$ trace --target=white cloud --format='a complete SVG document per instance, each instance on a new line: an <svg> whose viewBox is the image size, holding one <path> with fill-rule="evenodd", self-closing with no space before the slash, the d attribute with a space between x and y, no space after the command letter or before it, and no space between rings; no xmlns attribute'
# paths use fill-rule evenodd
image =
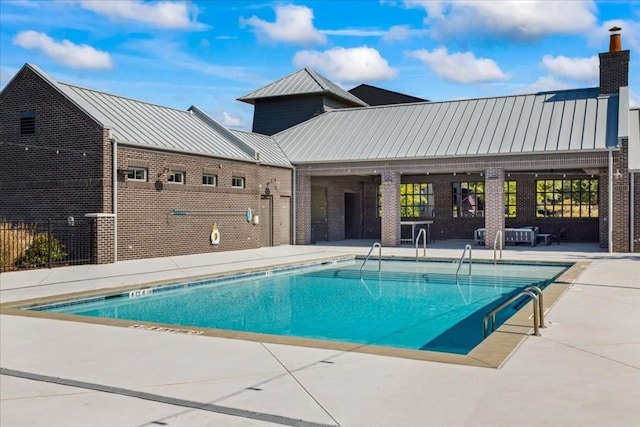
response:
<svg viewBox="0 0 640 427"><path fill-rule="evenodd" d="M426 35L428 31L424 30L413 29L408 26L402 25L397 25L389 28L389 29L382 37L383 40L388 42L405 40L411 38L418 37L422 37Z"/></svg>
<svg viewBox="0 0 640 427"><path fill-rule="evenodd" d="M99 69L109 69L114 67L109 53L97 50L89 45L77 45L65 39L61 42L57 42L44 33L33 31L22 31L13 40L14 44L26 49L39 49L46 55L52 59L69 67L74 68Z"/></svg>
<svg viewBox="0 0 640 427"><path fill-rule="evenodd" d="M151 3L146 3L140 0L97 1L95 0L82 0L79 3L82 8L104 15L114 20L122 19L140 22L162 28L173 29L206 28L204 24L197 22L197 15L198 11L197 7L186 1L159 1Z"/></svg>
<svg viewBox="0 0 640 427"><path fill-rule="evenodd" d="M489 1L423 1L407 0L403 3L408 7L421 7L428 13L424 23L429 25L433 35L441 40L447 37L455 37L459 35L480 36L505 36L511 41L529 41L538 39L551 34L581 34L593 27L597 22L595 2L580 0L571 1L519 0Z"/></svg>
<svg viewBox="0 0 640 427"><path fill-rule="evenodd" d="M603 22L602 24L592 29L587 36L588 38L589 45L596 47L602 52L608 51L609 45L609 35L611 34L608 30L615 26L622 28L621 35L622 50L629 49L636 52L640 52L640 21L624 20L617 19Z"/></svg>
<svg viewBox="0 0 640 427"><path fill-rule="evenodd" d="M568 89L569 85L565 83L550 76L541 77L533 83L524 87L522 93L532 93L543 92L547 91Z"/></svg>
<svg viewBox="0 0 640 427"><path fill-rule="evenodd" d="M354 48L334 48L323 52L310 50L301 51L296 53L292 62L298 67L309 67L319 71L331 80L342 82L356 82L384 80L394 78L397 74L397 70L389 66L388 62L383 58L377 50L369 47L365 46Z"/></svg>
<svg viewBox="0 0 640 427"><path fill-rule="evenodd" d="M235 128L240 126L244 123L240 117L236 117L232 116L229 112L223 111L222 114L222 119L221 121L224 126L229 127L233 127Z"/></svg>
<svg viewBox="0 0 640 427"><path fill-rule="evenodd" d="M354 29L342 29L340 30L319 30L320 33L327 35L345 36L356 37L378 37L386 35L386 31L380 30Z"/></svg>
<svg viewBox="0 0 640 427"><path fill-rule="evenodd" d="M599 77L599 60L596 55L586 58L570 58L563 56L554 57L550 55L545 55L542 59L542 65L551 73L556 76L587 82L597 81Z"/></svg>
<svg viewBox="0 0 640 427"><path fill-rule="evenodd" d="M254 16L247 19L240 17L240 23L243 27L247 25L253 28L253 29L259 39L266 42L272 41L303 45L320 44L326 43L326 36L317 30L313 25L313 10L304 6L286 5L280 5L275 8L276 19L275 22L269 22Z"/></svg>
<svg viewBox="0 0 640 427"><path fill-rule="evenodd" d="M421 60L426 65L437 75L444 80L460 83L473 83L494 81L508 79L507 75L503 73L494 61L486 58L476 58L472 52L454 53L449 54L446 48L442 47L432 51L424 50L417 50L406 53L407 56Z"/></svg>

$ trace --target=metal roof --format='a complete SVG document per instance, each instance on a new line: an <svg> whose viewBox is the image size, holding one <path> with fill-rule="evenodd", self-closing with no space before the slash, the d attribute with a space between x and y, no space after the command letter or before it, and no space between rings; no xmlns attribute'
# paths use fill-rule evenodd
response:
<svg viewBox="0 0 640 427"><path fill-rule="evenodd" d="M602 150L617 144L618 95L599 96L599 88L589 88L500 97L426 103L404 104L363 108L341 109L330 111L273 136L293 164L344 161L364 161L469 156L560 152L567 151Z"/></svg>
<svg viewBox="0 0 640 427"><path fill-rule="evenodd" d="M56 87L71 100L77 104L99 123L111 129L111 135L120 143L151 148L199 154L245 161L254 161L254 150L239 140L225 128L203 113L193 107L190 111L174 109L59 82Z"/></svg>
<svg viewBox="0 0 640 427"><path fill-rule="evenodd" d="M357 106L368 106L365 102L340 87L311 69L303 68L276 81L237 99L254 105L254 99L263 98L270 98L296 95L317 94L328 94L348 102Z"/></svg>
<svg viewBox="0 0 640 427"><path fill-rule="evenodd" d="M235 136L255 149L259 154L260 163L269 165L286 167L291 168L291 164L283 152L274 139L266 135L238 130L233 129L229 129Z"/></svg>

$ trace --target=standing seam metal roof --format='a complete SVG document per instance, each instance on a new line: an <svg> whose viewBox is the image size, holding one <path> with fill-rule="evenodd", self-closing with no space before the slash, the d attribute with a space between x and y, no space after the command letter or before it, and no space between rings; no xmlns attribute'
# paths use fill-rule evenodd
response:
<svg viewBox="0 0 640 427"><path fill-rule="evenodd" d="M103 125L111 128L112 136L122 143L158 149L164 149L208 155L245 161L255 161L251 151L240 141L235 141L232 133L227 135L211 126L194 112L174 109L58 82L57 86L65 95L78 104Z"/></svg>
<svg viewBox="0 0 640 427"><path fill-rule="evenodd" d="M357 106L368 106L365 102L314 71L307 68L303 68L276 81L239 98L237 100L253 104L255 99L319 93L329 94L340 99L345 100Z"/></svg>
<svg viewBox="0 0 640 427"><path fill-rule="evenodd" d="M260 154L260 163L268 165L279 166L290 168L292 167L284 153L274 140L270 136L249 132L232 129L229 129L232 134L252 147Z"/></svg>
<svg viewBox="0 0 640 427"><path fill-rule="evenodd" d="M618 105L618 95L599 96L598 88L581 89L538 93L534 94L440 102L433 102L333 110L272 136L293 164L340 161L360 161L465 156L538 153L584 150L603 150L616 145Z"/></svg>

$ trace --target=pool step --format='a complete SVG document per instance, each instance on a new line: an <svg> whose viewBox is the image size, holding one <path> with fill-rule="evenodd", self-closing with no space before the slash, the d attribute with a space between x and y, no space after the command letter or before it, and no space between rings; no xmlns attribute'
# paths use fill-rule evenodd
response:
<svg viewBox="0 0 640 427"><path fill-rule="evenodd" d="M392 282L442 284L447 284L456 283L455 274L435 273L408 272L390 271L364 270L362 273L362 279L366 281L375 280L380 280ZM498 285L506 287L520 287L531 284L542 285L546 285L546 281L538 279L511 277L505 277L501 278L490 275L473 275L470 277L462 274L458 279L459 285L488 286L493 286ZM358 280L361 278L359 270L333 269L328 270L315 271L304 274L308 277L331 278Z"/></svg>

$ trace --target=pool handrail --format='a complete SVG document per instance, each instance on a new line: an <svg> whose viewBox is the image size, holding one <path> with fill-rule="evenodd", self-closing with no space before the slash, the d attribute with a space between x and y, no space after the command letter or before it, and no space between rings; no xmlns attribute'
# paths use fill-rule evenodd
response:
<svg viewBox="0 0 640 427"><path fill-rule="evenodd" d="M418 248L420 237L421 236L423 236L423 256L426 256L427 238L426 229L422 228L421 228L419 232L415 242L416 256L416 262L418 261L418 257L419 251L418 253Z"/></svg>
<svg viewBox="0 0 640 427"><path fill-rule="evenodd" d="M503 247L502 230L498 230L495 237L494 242L493 249L493 253L494 265L496 265L496 250L497 244L499 241L500 245L500 260L502 260L503 256ZM498 237L500 237L500 240L498 240Z"/></svg>
<svg viewBox="0 0 640 427"><path fill-rule="evenodd" d="M458 277L461 266L468 249L469 257L469 270L468 275L471 276L472 253L472 248L470 244L466 244L463 251L462 255L458 263L458 265L456 273L456 281L458 281Z"/></svg>
<svg viewBox="0 0 640 427"><path fill-rule="evenodd" d="M365 259L360 268L360 279L364 278L363 277L363 269L371 254L375 247L379 247L379 253L378 257L379 261L379 266L378 271L381 271L381 251L382 245L378 242L377 242L372 245Z"/></svg>
<svg viewBox="0 0 640 427"><path fill-rule="evenodd" d="M538 286L530 285L523 289L526 291L531 291L535 293L538 297L539 324L540 329L546 327L544 319L544 313L543 294L542 290Z"/></svg>
<svg viewBox="0 0 640 427"><path fill-rule="evenodd" d="M488 319L491 318L491 332L495 332L495 319L498 312L512 304L515 301L522 296L529 296L533 302L534 336L539 336L539 315L540 311L539 299L535 292L531 290L521 290L519 293L501 304L483 317L483 325L484 339L489 335L488 330Z"/></svg>

